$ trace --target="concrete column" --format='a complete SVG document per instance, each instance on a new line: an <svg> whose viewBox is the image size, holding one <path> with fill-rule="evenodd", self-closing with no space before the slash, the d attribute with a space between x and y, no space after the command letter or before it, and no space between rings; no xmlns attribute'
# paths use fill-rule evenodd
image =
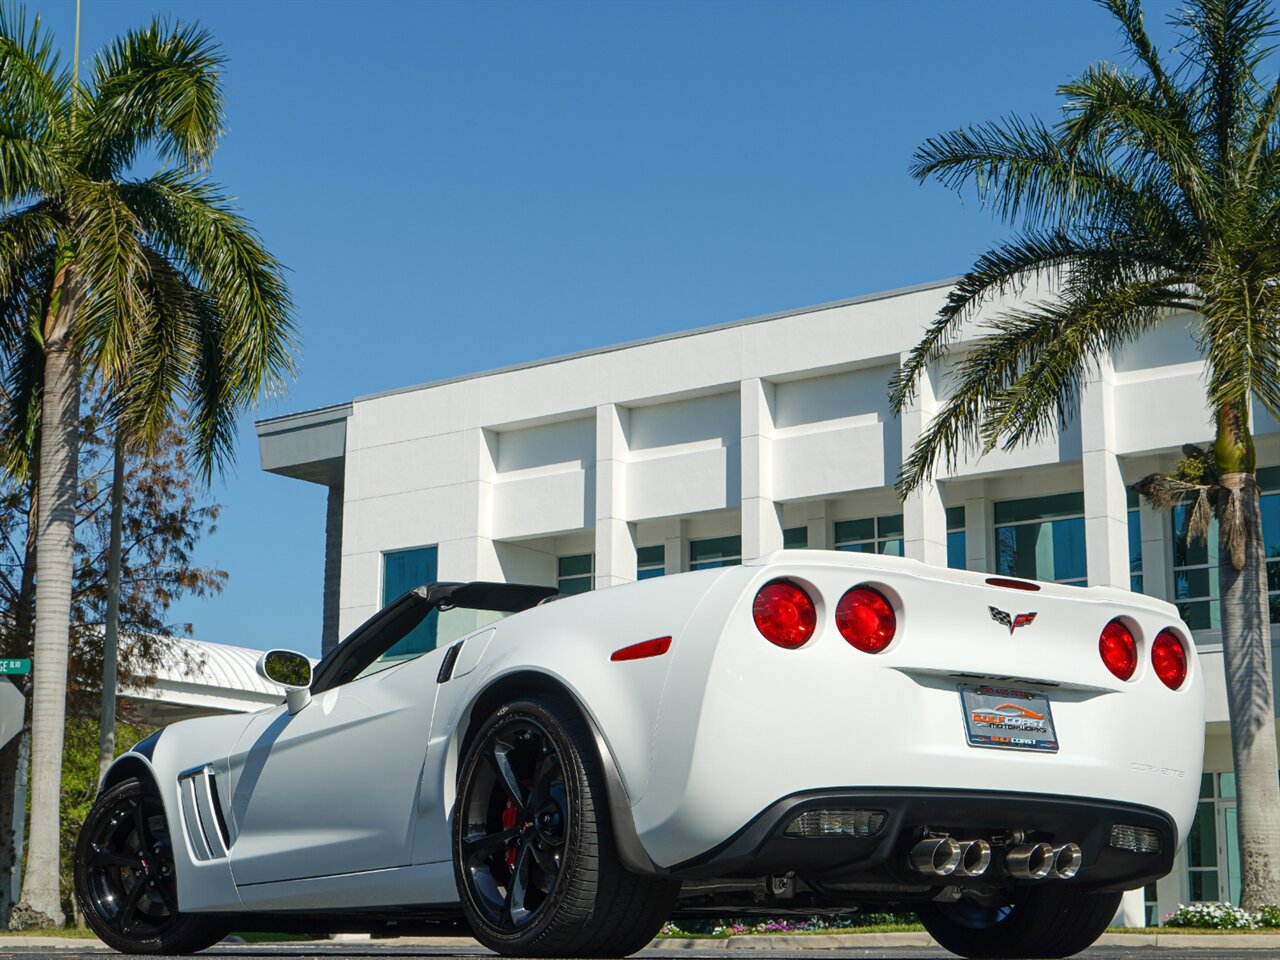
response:
<svg viewBox="0 0 1280 960"><path fill-rule="evenodd" d="M993 550L994 537L992 504L985 491L985 484L979 481L976 495L967 496L964 502L965 508L965 527L966 569L973 571L991 573L997 572L996 559Z"/></svg>
<svg viewBox="0 0 1280 960"><path fill-rule="evenodd" d="M755 559L783 548L781 507L773 501L773 481L772 440L773 433L772 384L757 378L751 378L741 382L740 450L741 454L741 535L743 560Z"/></svg>
<svg viewBox="0 0 1280 960"><path fill-rule="evenodd" d="M903 502L904 534L904 556L945 567L947 561L945 508L940 488L936 482L932 481L920 485ZM917 395L911 407L903 411L899 421L902 451L905 458L936 411L937 406L930 375L927 370L920 378ZM900 357L900 362L906 362L906 353Z"/></svg>
<svg viewBox="0 0 1280 960"><path fill-rule="evenodd" d="M665 556L665 571L667 575L689 571L689 550L686 523L683 519L673 519L665 522L669 525L663 537Z"/></svg>
<svg viewBox="0 0 1280 960"><path fill-rule="evenodd" d="M1166 533L1171 527L1170 513L1152 508L1140 500L1139 511L1140 532L1142 543L1142 556L1143 594L1160 599L1172 600L1172 542Z"/></svg>
<svg viewBox="0 0 1280 960"><path fill-rule="evenodd" d="M830 516L831 512L826 500L818 500L807 503L807 514L808 548L813 549L831 549L832 535Z"/></svg>
<svg viewBox="0 0 1280 960"><path fill-rule="evenodd" d="M637 574L636 541L635 526L626 520L626 476L628 453L627 428L628 410L615 404L603 404L596 408L595 531L595 569L594 584L597 589L635 581Z"/></svg>
<svg viewBox="0 0 1280 960"><path fill-rule="evenodd" d="M1129 571L1126 489L1116 453L1114 415L1114 373L1109 356L1103 356L1097 371L1082 385L1080 413L1088 584L1129 588Z"/></svg>
<svg viewBox="0 0 1280 960"><path fill-rule="evenodd" d="M340 482L328 487L326 510L323 582L321 651L323 657L340 643L339 623L342 553L342 533L344 506L344 487Z"/></svg>
<svg viewBox="0 0 1280 960"><path fill-rule="evenodd" d="M463 455L466 471L464 480L468 489L463 505L464 515L459 528L473 533L458 540L440 543L438 576L443 580L484 580L501 582L505 580L495 545L491 537L491 513L495 467L494 458L496 439L495 434L480 428L465 430L463 440Z"/></svg>

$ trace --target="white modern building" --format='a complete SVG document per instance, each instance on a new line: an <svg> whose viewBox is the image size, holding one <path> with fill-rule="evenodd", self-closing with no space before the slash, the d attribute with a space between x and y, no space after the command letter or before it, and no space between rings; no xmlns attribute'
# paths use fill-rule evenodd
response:
<svg viewBox="0 0 1280 960"><path fill-rule="evenodd" d="M753 557L787 546L896 552L925 561L1062 582L1128 587L1178 602L1194 630L1209 681L1206 768L1200 817L1174 874L1147 893L1149 915L1168 913L1181 901L1238 899L1234 796L1216 598L1216 544L1187 543L1177 534L1181 519L1138 505L1126 485L1173 462L1182 444L1212 437L1198 356L1185 318L1172 317L1135 347L1117 355L1084 387L1077 420L1040 445L964 461L903 503L892 488L901 461L947 389L945 371L934 371L915 407L899 419L886 401L887 382L943 302L949 280L400 389L258 423L263 469L328 487L323 643L326 650L403 589L433 579L527 581L581 591ZM1256 417L1269 547L1280 566L1280 426L1259 410Z"/></svg>

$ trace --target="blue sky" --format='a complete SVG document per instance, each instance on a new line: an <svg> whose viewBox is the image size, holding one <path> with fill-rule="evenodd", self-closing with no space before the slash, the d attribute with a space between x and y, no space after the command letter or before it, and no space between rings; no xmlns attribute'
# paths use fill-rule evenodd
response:
<svg viewBox="0 0 1280 960"><path fill-rule="evenodd" d="M1107 14L1086 0L772 3L474 3L83 0L82 51L86 58L112 35L158 14L202 21L225 45L228 130L213 167L290 272L304 342L299 377L286 398L265 403L259 417L343 402L355 396L580 349L952 276L1003 232L985 212L934 185L917 186L905 173L913 147L930 135L1011 112L1053 114L1055 86L1094 61L1121 57L1119 38ZM201 545L197 558L231 573L226 591L216 600L183 602L175 613L202 639L257 647L288 646L314 654L319 648L324 489L261 472L251 417L243 419L237 468L212 488L224 509L218 532ZM74 1L32 3L71 54ZM1171 6L1147 3L1156 36Z"/></svg>

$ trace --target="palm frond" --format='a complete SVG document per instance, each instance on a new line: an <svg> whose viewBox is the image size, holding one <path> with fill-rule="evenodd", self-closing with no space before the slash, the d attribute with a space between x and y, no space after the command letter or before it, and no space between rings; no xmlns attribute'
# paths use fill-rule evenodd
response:
<svg viewBox="0 0 1280 960"><path fill-rule="evenodd" d="M1132 278L1144 271L1149 275L1166 275L1187 270L1187 264L1174 258L1178 252L1177 235L1172 226L1164 235L1175 234L1167 245L1127 241L1125 237L1105 236L1080 237L1061 230L1050 233L1029 232L1004 243L982 255L974 266L955 283L938 315L890 381L890 403L900 413L914 398L917 384L927 367L941 359L950 344L956 340L965 323L984 305L1000 297L1021 297L1034 285L1060 285L1073 277L1077 283L1086 280L1097 289Z"/></svg>
<svg viewBox="0 0 1280 960"><path fill-rule="evenodd" d="M98 179L124 174L143 145L154 145L161 157L188 169L206 166L225 124L220 72L225 57L211 34L199 25L178 23L169 25L157 19L144 29L123 34L99 54L92 69L91 96L86 100L77 133L85 171Z"/></svg>
<svg viewBox="0 0 1280 960"><path fill-rule="evenodd" d="M1017 337L1019 329L1043 327L1053 335L1026 359L1025 367L1006 388L989 397L980 431L983 450L1014 448L1022 443L1043 439L1076 418L1083 383L1105 354L1134 340L1183 305L1177 277L1138 280L1094 291L1068 292L1065 299L1007 313L999 326L1010 325L1010 333Z"/></svg>
<svg viewBox="0 0 1280 960"><path fill-rule="evenodd" d="M1158 93L1154 82L1107 65L1095 65L1074 80L1060 86L1059 93L1066 101L1061 130L1061 148L1071 155L1084 151L1107 157L1121 180L1175 189L1202 233L1210 229L1212 214L1209 180L1193 130L1188 126L1185 105L1169 106Z"/></svg>
<svg viewBox="0 0 1280 960"><path fill-rule="evenodd" d="M188 266L197 285L215 299L225 333L222 343L231 351L224 365L229 398L240 407L281 389L295 368L296 332L292 315L292 302L284 281L282 266L265 250L254 230L216 186L205 180L167 171L142 182L123 185L121 194L158 250L173 261Z"/></svg>
<svg viewBox="0 0 1280 960"><path fill-rule="evenodd" d="M117 385L119 400L118 420L125 435L145 445L153 444L172 423L176 407L182 405L186 398L188 380L196 363L198 348L198 325L202 319L199 302L203 295L175 265L153 248L148 247L143 250L149 266L142 293L148 304L145 323L139 331L125 380Z"/></svg>
<svg viewBox="0 0 1280 960"><path fill-rule="evenodd" d="M1201 98L1198 112L1203 118L1204 153L1214 162L1215 179L1226 182L1235 174L1235 159L1259 110L1256 73L1273 48L1266 41L1275 34L1276 23L1267 0L1191 0L1173 20L1184 36L1183 51L1188 60L1200 72L1191 85Z"/></svg>
<svg viewBox="0 0 1280 960"><path fill-rule="evenodd" d="M1047 302L1005 312L985 325L989 332L975 340L956 364L943 392L948 396L911 449L897 481L902 495L931 479L938 461L953 469L962 457L988 452L1010 433L1008 447L1067 422L1074 416L1080 378L1093 366L1104 351L1128 341L1150 325L1177 295L1160 284L1148 282L1101 292L1088 302Z"/></svg>
<svg viewBox="0 0 1280 960"><path fill-rule="evenodd" d="M79 242L76 268L84 279L87 290L80 309L78 339L82 346L89 346L87 353L91 366L103 372L107 379L114 379L127 369L140 326L147 324L148 304L142 292L148 273L148 264L142 239L142 224L122 198L118 186L110 182L77 180L68 184L67 194Z"/></svg>
<svg viewBox="0 0 1280 960"><path fill-rule="evenodd" d="M51 206L46 202L41 202L0 216L0 297L6 297L21 280L33 259L37 258L54 243L58 225L52 214Z"/></svg>
<svg viewBox="0 0 1280 960"><path fill-rule="evenodd" d="M0 114L7 128L24 131L32 140L47 142L65 123L71 85L71 75L61 64L58 50L51 33L43 27L37 15L28 25L25 9L19 4L6 2L0 5Z"/></svg>

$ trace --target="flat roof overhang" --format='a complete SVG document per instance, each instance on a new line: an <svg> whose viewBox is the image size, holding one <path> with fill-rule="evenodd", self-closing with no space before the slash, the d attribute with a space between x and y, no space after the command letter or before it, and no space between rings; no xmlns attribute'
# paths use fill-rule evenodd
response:
<svg viewBox="0 0 1280 960"><path fill-rule="evenodd" d="M260 463L263 471L332 487L343 484L347 421L353 409L349 402L320 409L259 421L256 425L259 442Z"/></svg>

